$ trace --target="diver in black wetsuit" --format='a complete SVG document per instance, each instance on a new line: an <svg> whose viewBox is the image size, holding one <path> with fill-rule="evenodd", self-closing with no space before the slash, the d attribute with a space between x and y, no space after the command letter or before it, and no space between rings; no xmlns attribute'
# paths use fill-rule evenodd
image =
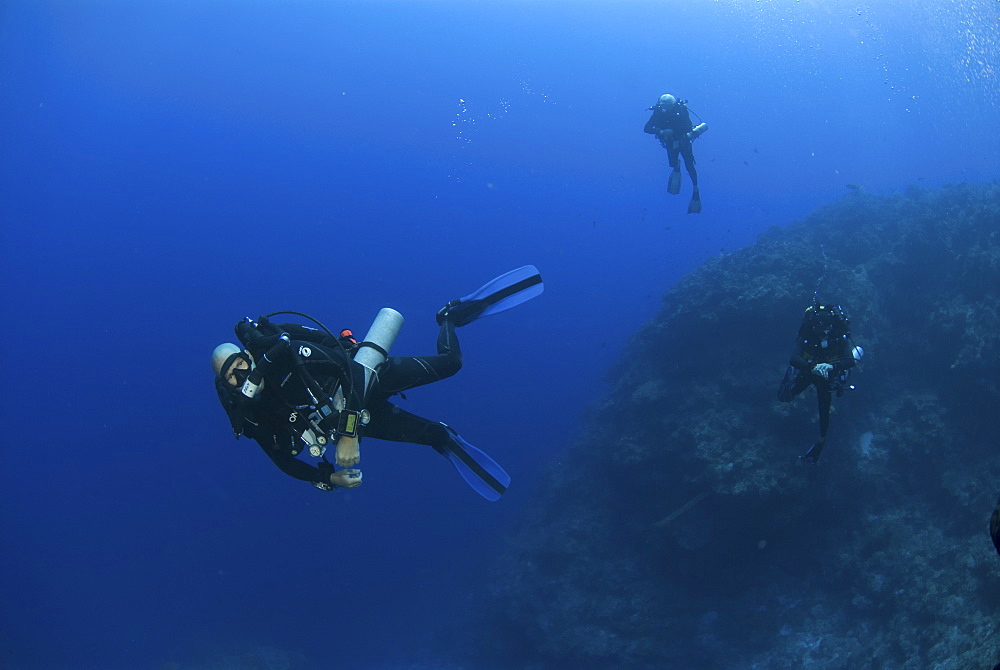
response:
<svg viewBox="0 0 1000 670"><path fill-rule="evenodd" d="M237 327L239 338L246 348L229 354L220 366L216 384L225 407L228 398L242 399L234 392L244 385L253 361L263 360L264 356L278 341L282 332L288 336L288 341L273 364L264 368L261 390L240 414L235 412L230 399L227 412L233 421L234 433L254 439L281 470L294 478L315 484L353 488L361 484L360 471L335 471L325 459L314 467L296 458L310 440L303 440L303 431L309 428L304 414L294 408L313 404L304 383L291 374L294 366L289 351L307 348L310 356L302 364L328 397L334 397L337 387L352 389L346 397L345 410L354 412L367 411L363 434L368 437L427 445L441 451L452 442L448 426L406 412L388 402L390 396L454 375L462 367L462 357L453 321L443 320L437 340L437 355L420 357L389 357L379 372L379 383L364 403L361 397L363 368L351 359L358 346L347 330L335 339L321 331L294 324L272 324L263 316L255 326L242 321ZM346 468L357 464L360 459L358 448L338 443L336 464Z"/></svg>
<svg viewBox="0 0 1000 670"><path fill-rule="evenodd" d="M683 157L685 165L693 183L693 192L687 213L701 213L701 205L699 185L692 145L692 141L707 131L707 124L703 123L693 126L685 100L679 100L671 94L663 94L658 100L657 104L649 109L653 112L650 118L645 125L643 132L656 135L662 145L668 152L668 161L672 170L668 183L668 193L679 194L681 186L681 178L679 156Z"/></svg>
<svg viewBox="0 0 1000 670"><path fill-rule="evenodd" d="M806 309L797 337L797 347L789 362L789 367L778 389L778 401L788 402L812 385L816 387L820 422L820 438L800 459L813 464L818 461L825 443L833 394L842 397L851 370L863 354L863 350L852 343L849 322L841 307L817 303Z"/></svg>
<svg viewBox="0 0 1000 670"><path fill-rule="evenodd" d="M360 471L352 467L360 461L360 440L365 437L427 445L449 459L470 486L488 500L497 500L510 483L510 476L487 455L464 440L450 426L411 414L388 402L391 396L454 375L462 367L462 356L455 330L481 317L511 308L543 292L541 278L534 266L525 266L495 279L471 295L450 302L438 312L437 355L414 357L387 356L386 350L374 342L356 342L346 329L337 337L313 319L319 329L290 323L274 324L266 317L238 322L235 330L242 347L227 342L217 347L212 356L216 390L237 438L244 436L254 439L284 473L324 490L359 487L363 478ZM369 368L355 359L365 346L380 352L379 363ZM338 470L326 459L326 448L335 445ZM297 459L303 450L320 461L314 466Z"/></svg>

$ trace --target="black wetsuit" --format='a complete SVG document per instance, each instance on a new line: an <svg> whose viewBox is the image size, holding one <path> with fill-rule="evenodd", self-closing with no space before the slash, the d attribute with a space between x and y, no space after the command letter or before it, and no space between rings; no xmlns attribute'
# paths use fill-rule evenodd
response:
<svg viewBox="0 0 1000 670"><path fill-rule="evenodd" d="M668 159L670 167L675 169L679 168L678 155L683 156L686 168L692 180L693 185L697 189L698 181L691 139L686 135L694 128L688 110L682 101L668 107L658 105L653 108L653 113L645 125L644 132L658 136L662 145L668 152ZM660 134L664 130L671 131L670 137L666 137Z"/></svg>
<svg viewBox="0 0 1000 670"><path fill-rule="evenodd" d="M812 385L816 386L820 424L820 440L825 440L829 424L829 417L833 393L842 394L848 371L857 364L853 353L854 346L849 336L829 339L827 348L822 347L818 338L808 339L804 327L800 330L796 352L791 357L789 361L790 366L779 388L778 401L788 402ZM820 363L827 363L833 366L826 378L812 372L813 368Z"/></svg>
<svg viewBox="0 0 1000 670"><path fill-rule="evenodd" d="M295 407L310 404L302 372L310 376L326 396L333 396L338 386L344 389L347 410L369 410L370 423L361 429L358 436L428 445L440 452L452 441L447 426L403 411L388 401L392 395L454 375L462 366L462 356L452 322L445 321L440 330L437 342L437 355L418 357L390 356L378 369L377 381L366 401L362 400L364 368L351 359L358 344L346 337L335 339L321 331L296 324L270 324L262 319L258 329L237 326L237 335L257 362L278 343L280 333L287 333L291 341L274 355L272 364L259 364L265 383L252 401L246 401L217 382L220 398L233 424L234 432L254 439L280 470L297 479L327 485L334 467L324 459L314 466L296 458L307 445L301 436L306 423Z"/></svg>

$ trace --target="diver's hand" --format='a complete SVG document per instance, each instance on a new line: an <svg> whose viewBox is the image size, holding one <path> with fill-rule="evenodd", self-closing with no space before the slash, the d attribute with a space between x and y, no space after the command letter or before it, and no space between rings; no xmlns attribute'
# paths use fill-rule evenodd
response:
<svg viewBox="0 0 1000 670"><path fill-rule="evenodd" d="M336 445L336 464L342 467L350 467L357 464L360 460L359 440L355 437L341 436Z"/></svg>
<svg viewBox="0 0 1000 670"><path fill-rule="evenodd" d="M331 474L329 478L331 486L350 489L356 488L362 484L362 472L357 469L345 469Z"/></svg>
<svg viewBox="0 0 1000 670"><path fill-rule="evenodd" d="M825 379L829 379L829 375L833 368L833 365L828 363L819 363L812 369L812 373Z"/></svg>

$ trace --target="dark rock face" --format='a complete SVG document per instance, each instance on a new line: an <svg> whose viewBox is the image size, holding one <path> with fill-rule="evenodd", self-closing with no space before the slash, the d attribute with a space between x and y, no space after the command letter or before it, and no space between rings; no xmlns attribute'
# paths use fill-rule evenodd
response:
<svg viewBox="0 0 1000 670"><path fill-rule="evenodd" d="M881 198L856 192L787 228L770 230L753 246L709 262L666 293L660 314L635 334L609 378L610 391L593 410L591 422L568 454L548 472L533 510L511 542L491 582L488 667L547 668L862 668L989 668L1000 659L1000 563L985 529L1000 487L1000 358L1000 184L983 186L960 185ZM817 435L815 393L811 388L790 404L778 404L774 394L794 344L796 330L821 276L820 299L841 303L851 320L854 340L868 351L852 380L859 388L835 401L827 447L817 467L797 461Z"/></svg>

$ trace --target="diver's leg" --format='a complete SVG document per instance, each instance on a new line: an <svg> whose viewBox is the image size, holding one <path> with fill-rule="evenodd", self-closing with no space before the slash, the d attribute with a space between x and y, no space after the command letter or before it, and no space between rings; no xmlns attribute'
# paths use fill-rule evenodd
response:
<svg viewBox="0 0 1000 670"><path fill-rule="evenodd" d="M827 382L820 380L820 383L815 383L817 393L820 427L820 437L801 459L813 464L817 463L820 456L825 445L825 441L829 424L829 419L832 397L831 389Z"/></svg>
<svg viewBox="0 0 1000 670"><path fill-rule="evenodd" d="M680 193L682 182L682 178L680 170L678 150L671 145L668 148L668 156L669 164L672 170L668 178L668 185L667 189L668 193L676 195Z"/></svg>
<svg viewBox="0 0 1000 670"><path fill-rule="evenodd" d="M370 425L365 432L366 437L399 442L405 442L430 446L440 453L444 453L446 447L452 443L451 437L444 424L432 421L405 411L390 403L385 403L373 413Z"/></svg>
<svg viewBox="0 0 1000 670"><path fill-rule="evenodd" d="M686 142L686 146L682 147L682 154L685 164L686 169L689 174L693 184L694 189L698 191L698 177L695 165L695 160L690 142Z"/></svg>
<svg viewBox="0 0 1000 670"><path fill-rule="evenodd" d="M400 441L428 445L449 460L468 485L487 500L496 501L505 492L511 481L509 474L487 454L467 442L453 429L445 424L431 421L409 413L385 402L373 416L367 434L372 437L393 441Z"/></svg>
<svg viewBox="0 0 1000 670"><path fill-rule="evenodd" d="M801 393L810 386L810 381L806 372L804 372L793 366L789 366L779 386L777 398L780 402L791 402L793 398Z"/></svg>
<svg viewBox="0 0 1000 670"><path fill-rule="evenodd" d="M820 439L825 441L830 421L830 413L832 401L832 394L829 385L825 383L816 384L820 426Z"/></svg>
<svg viewBox="0 0 1000 670"><path fill-rule="evenodd" d="M689 204L688 213L700 213L702 209L697 171L695 167L695 160L689 139L682 148L685 165L692 181L693 187L692 197Z"/></svg>
<svg viewBox="0 0 1000 670"><path fill-rule="evenodd" d="M445 319L441 326L437 341L437 356L405 357L391 356L379 372L379 380L376 391L387 396L440 380L456 374L462 366L462 354L453 323Z"/></svg>

